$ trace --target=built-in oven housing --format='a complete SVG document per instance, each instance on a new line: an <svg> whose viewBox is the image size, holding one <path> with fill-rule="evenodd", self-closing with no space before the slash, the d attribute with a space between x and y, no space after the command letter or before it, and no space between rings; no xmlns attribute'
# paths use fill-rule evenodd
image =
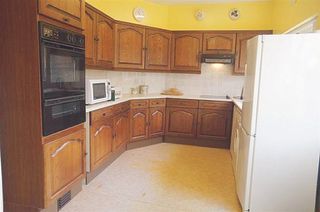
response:
<svg viewBox="0 0 320 212"><path fill-rule="evenodd" d="M85 44L85 40L83 35L66 30L50 25L44 23L40 23L40 45L42 97L42 117L43 135L46 136L65 129L79 124L85 121Z"/></svg>

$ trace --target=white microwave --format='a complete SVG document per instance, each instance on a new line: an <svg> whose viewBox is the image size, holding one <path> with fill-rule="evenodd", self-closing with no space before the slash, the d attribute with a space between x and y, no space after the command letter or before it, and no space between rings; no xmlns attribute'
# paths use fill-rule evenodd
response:
<svg viewBox="0 0 320 212"><path fill-rule="evenodd" d="M105 101L111 100L111 84L109 80L103 79L89 79L87 80L86 81L86 104L93 104Z"/></svg>

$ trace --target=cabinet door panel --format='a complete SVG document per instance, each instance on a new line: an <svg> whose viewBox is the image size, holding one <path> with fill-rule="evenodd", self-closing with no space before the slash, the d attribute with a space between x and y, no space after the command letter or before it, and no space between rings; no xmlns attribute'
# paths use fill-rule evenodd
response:
<svg viewBox="0 0 320 212"><path fill-rule="evenodd" d="M95 169L105 161L108 157L110 153L112 153L113 131L113 125L112 121L101 120L101 121L94 122L91 127L91 132L90 149L90 153L91 169L93 170Z"/></svg>
<svg viewBox="0 0 320 212"><path fill-rule="evenodd" d="M95 19L96 21L96 15L94 11L88 8L86 8L85 15L85 31L84 29L85 36L85 47L86 65L94 65L95 61L96 54L95 49L95 40L96 28L96 24Z"/></svg>
<svg viewBox="0 0 320 212"><path fill-rule="evenodd" d="M46 197L48 203L51 200L67 187L83 176L84 172L85 146L85 133L84 129L74 133L57 140L44 145L45 163L46 189Z"/></svg>
<svg viewBox="0 0 320 212"><path fill-rule="evenodd" d="M204 34L203 47L203 53L210 54L233 54L235 53L236 35L237 34L225 33L206 33Z"/></svg>
<svg viewBox="0 0 320 212"><path fill-rule="evenodd" d="M112 68L114 52L113 50L114 48L114 40L113 23L108 19L103 16L99 15L97 15L97 25L96 23L97 31L97 56L96 60L97 66L101 67L102 68Z"/></svg>
<svg viewBox="0 0 320 212"><path fill-rule="evenodd" d="M134 27L118 24L116 24L115 58L115 67L122 68L133 68L144 69L144 61L145 53L144 49L145 31L143 28L138 27Z"/></svg>
<svg viewBox="0 0 320 212"><path fill-rule="evenodd" d="M166 32L158 30L147 30L146 33L146 63L145 68L147 69L160 70L169 70L170 68L170 59L171 37L171 33Z"/></svg>
<svg viewBox="0 0 320 212"><path fill-rule="evenodd" d="M231 122L231 113L230 111L218 110L211 110L201 109L199 110L198 119L198 131L197 136L201 138L212 138L225 140L230 138Z"/></svg>
<svg viewBox="0 0 320 212"><path fill-rule="evenodd" d="M165 107L158 107L156 108L150 108L149 119L150 119L149 124L149 137L156 137L161 136L164 134L165 126Z"/></svg>
<svg viewBox="0 0 320 212"><path fill-rule="evenodd" d="M128 142L130 138L130 127L129 112L125 112L121 114L114 118L114 130L115 138L113 144L113 151L117 150L117 149L123 145L123 144Z"/></svg>
<svg viewBox="0 0 320 212"><path fill-rule="evenodd" d="M200 72L200 60L202 48L202 33L175 33L174 36L172 46L172 52L171 69L179 71Z"/></svg>
<svg viewBox="0 0 320 212"><path fill-rule="evenodd" d="M149 113L147 108L145 109L135 109L131 111L131 142L134 141L145 139L148 137L148 124L149 116L148 118Z"/></svg>
<svg viewBox="0 0 320 212"><path fill-rule="evenodd" d="M172 108L167 108L166 117L166 135L176 135L190 137L195 137L196 135L197 112L197 109Z"/></svg>
<svg viewBox="0 0 320 212"><path fill-rule="evenodd" d="M257 35L259 34L257 33L241 33L237 34L237 48L236 46L237 51L235 61L234 73L239 74L243 74L245 73L245 69L247 56L247 41Z"/></svg>
<svg viewBox="0 0 320 212"><path fill-rule="evenodd" d="M81 29L82 27L82 22L84 14L85 6L85 1L83 0L39 0L39 13L46 16L50 17L54 19L65 23Z"/></svg>

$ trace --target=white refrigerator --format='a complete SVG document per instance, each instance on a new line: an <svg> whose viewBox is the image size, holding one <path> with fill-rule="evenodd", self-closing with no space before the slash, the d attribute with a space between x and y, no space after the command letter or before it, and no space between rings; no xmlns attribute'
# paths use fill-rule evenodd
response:
<svg viewBox="0 0 320 212"><path fill-rule="evenodd" d="M315 205L320 147L320 34L294 34L290 35L266 35L258 36L248 41L247 58L247 64L244 89L244 100L242 114L242 128L239 141L238 163L236 175L237 192L243 211L258 212L315 212Z"/></svg>

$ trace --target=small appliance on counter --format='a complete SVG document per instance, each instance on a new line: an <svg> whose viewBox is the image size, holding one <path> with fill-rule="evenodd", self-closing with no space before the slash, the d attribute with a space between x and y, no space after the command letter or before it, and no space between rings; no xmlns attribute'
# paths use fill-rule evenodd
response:
<svg viewBox="0 0 320 212"><path fill-rule="evenodd" d="M111 90L113 91L114 90L115 95L115 99L118 99L122 97L122 88L118 86L111 86Z"/></svg>
<svg viewBox="0 0 320 212"><path fill-rule="evenodd" d="M92 104L99 103L105 101L111 100L111 84L109 80L105 79L90 79L86 80L86 104Z"/></svg>

